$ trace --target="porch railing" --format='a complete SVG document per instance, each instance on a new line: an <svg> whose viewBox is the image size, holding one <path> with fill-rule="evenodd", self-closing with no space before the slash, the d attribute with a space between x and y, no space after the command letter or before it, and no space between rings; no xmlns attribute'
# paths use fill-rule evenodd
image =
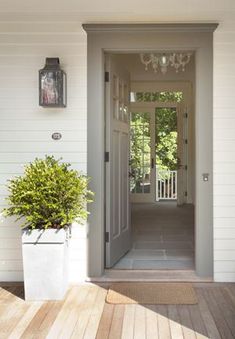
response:
<svg viewBox="0 0 235 339"><path fill-rule="evenodd" d="M157 201L162 200L176 200L177 198L177 171L163 170L157 169L156 174L157 178L156 179L156 186L157 184L156 191L156 199Z"/></svg>

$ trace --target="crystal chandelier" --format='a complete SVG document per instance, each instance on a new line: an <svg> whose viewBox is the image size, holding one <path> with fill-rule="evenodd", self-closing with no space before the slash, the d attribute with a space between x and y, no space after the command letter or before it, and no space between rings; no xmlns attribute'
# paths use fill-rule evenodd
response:
<svg viewBox="0 0 235 339"><path fill-rule="evenodd" d="M188 52L184 53L180 52L182 53L158 53L140 54L140 56L141 62L145 65L145 69L147 72L149 64L151 64L154 71L155 72L157 72L159 68L164 75L167 71L168 66L174 67L177 74L181 69L181 71L185 71L185 67L190 61L190 60L192 53L188 53Z"/></svg>

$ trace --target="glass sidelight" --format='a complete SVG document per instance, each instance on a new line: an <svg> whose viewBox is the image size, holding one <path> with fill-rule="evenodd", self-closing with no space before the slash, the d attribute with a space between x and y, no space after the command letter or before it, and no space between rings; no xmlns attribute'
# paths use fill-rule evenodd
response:
<svg viewBox="0 0 235 339"><path fill-rule="evenodd" d="M153 122L154 116L151 111L149 112L143 111L139 111L130 113L130 191L132 195L134 201L151 200L155 190L152 179L155 166L153 134Z"/></svg>
<svg viewBox="0 0 235 339"><path fill-rule="evenodd" d="M155 113L155 127L156 135L155 139L156 143L155 147L156 151L156 200L177 200L177 172L180 160L178 157L178 139L177 116L177 112L176 108L166 107L157 107Z"/></svg>

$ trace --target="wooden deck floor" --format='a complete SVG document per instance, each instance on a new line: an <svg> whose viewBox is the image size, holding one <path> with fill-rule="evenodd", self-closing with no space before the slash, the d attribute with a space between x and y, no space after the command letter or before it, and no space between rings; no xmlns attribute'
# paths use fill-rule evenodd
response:
<svg viewBox="0 0 235 339"><path fill-rule="evenodd" d="M194 283L199 302L197 305L167 305L112 305L104 303L107 290L107 285L86 284L72 287L63 301L55 302L24 302L23 297L23 286L1 286L0 291L0 338L53 338L83 338L90 339L121 338L126 339L137 338L141 339L158 338L182 338L187 339L210 338L214 339L219 338L229 339L235 338L235 284Z"/></svg>

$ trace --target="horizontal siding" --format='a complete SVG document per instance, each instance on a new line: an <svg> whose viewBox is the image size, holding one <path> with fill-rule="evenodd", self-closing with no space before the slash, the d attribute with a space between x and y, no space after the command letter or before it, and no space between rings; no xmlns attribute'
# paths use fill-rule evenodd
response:
<svg viewBox="0 0 235 339"><path fill-rule="evenodd" d="M214 174L214 277L215 281L235 281L235 186L235 126L234 93L235 69L234 63L235 49L235 23L229 22L229 24L221 25L215 33L214 38L214 164L213 168Z"/></svg>
<svg viewBox="0 0 235 339"><path fill-rule="evenodd" d="M231 262L229 261L234 261L235 259L235 250L228 249L220 250L217 249L215 252L214 257L214 262L226 261ZM216 270L215 270L215 272L220 272Z"/></svg>
<svg viewBox="0 0 235 339"><path fill-rule="evenodd" d="M72 163L72 168L86 173L87 149L86 121L87 116L86 109L86 35L77 22L69 22L65 24L61 22L51 23L28 23L0 22L0 72L1 76L0 95L0 209L6 205L5 199L7 195L6 181L16 175L23 173L23 166L37 157L43 157L47 154L54 155L58 158L62 157L64 161ZM67 72L67 80L68 104L66 109L46 109L38 106L38 70L44 67L45 57L59 57L62 68ZM19 222L15 222L14 218L4 218L0 215L0 281L21 281L23 277L22 268L21 233ZM74 282L84 278L86 270L85 245L86 245L85 226L79 230L79 226L75 225L72 234L70 260L70 280ZM56 142L52 138L52 132L58 132L62 133L62 139Z"/></svg>
<svg viewBox="0 0 235 339"><path fill-rule="evenodd" d="M214 230L214 239L219 241L225 239L235 239L235 227L216 227Z"/></svg>
<svg viewBox="0 0 235 339"><path fill-rule="evenodd" d="M233 228L235 224L235 218L231 217L218 217L214 218L214 229L219 228ZM216 209L216 208L217 207L213 208Z"/></svg>
<svg viewBox="0 0 235 339"><path fill-rule="evenodd" d="M232 261L224 261L220 260L222 261L215 261L215 265L214 266L215 270L220 272L221 273L233 273L235 269L235 261L231 260Z"/></svg>
<svg viewBox="0 0 235 339"><path fill-rule="evenodd" d="M220 250L233 251L235 248L235 238L231 238L231 235L230 238L225 238L227 239L222 238L214 239L214 249L215 251Z"/></svg>
<svg viewBox="0 0 235 339"><path fill-rule="evenodd" d="M218 282L234 282L235 280L235 273L233 272L219 272L221 271L217 272L216 269L214 275L214 280Z"/></svg>

